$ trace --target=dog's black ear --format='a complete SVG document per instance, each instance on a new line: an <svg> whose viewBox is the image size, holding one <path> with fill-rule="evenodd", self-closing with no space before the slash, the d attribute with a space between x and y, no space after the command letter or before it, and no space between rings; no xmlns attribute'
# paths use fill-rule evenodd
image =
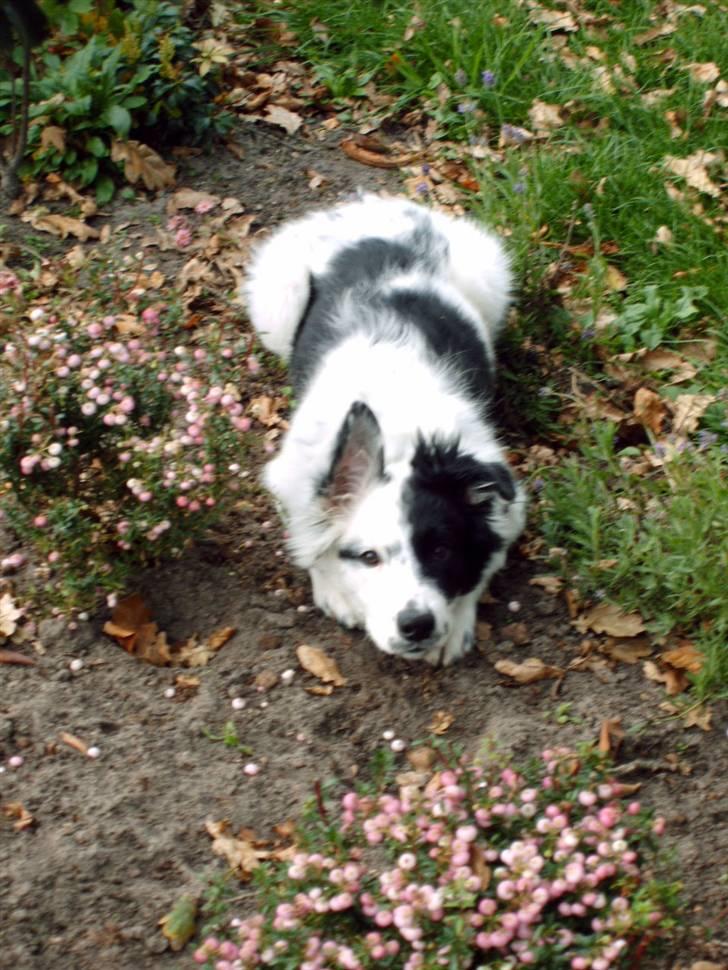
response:
<svg viewBox="0 0 728 970"><path fill-rule="evenodd" d="M479 505L491 499L494 495L498 495L507 502L513 501L516 494L514 479L507 465L495 462L496 463L479 463L477 478L467 488L467 499L470 505Z"/></svg>
<svg viewBox="0 0 728 970"><path fill-rule="evenodd" d="M327 500L331 507L339 510L347 507L378 478L383 476L384 458L381 431L375 415L365 403L356 400L351 406L338 434L329 471L320 488L320 494Z"/></svg>

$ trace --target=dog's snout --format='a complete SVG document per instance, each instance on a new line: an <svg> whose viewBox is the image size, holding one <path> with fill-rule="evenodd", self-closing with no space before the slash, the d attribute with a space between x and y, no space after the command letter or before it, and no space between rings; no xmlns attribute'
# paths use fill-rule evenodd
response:
<svg viewBox="0 0 728 970"><path fill-rule="evenodd" d="M431 612L408 608L400 612L397 617L398 628L402 636L409 642L419 642L431 636L435 627L435 618Z"/></svg>

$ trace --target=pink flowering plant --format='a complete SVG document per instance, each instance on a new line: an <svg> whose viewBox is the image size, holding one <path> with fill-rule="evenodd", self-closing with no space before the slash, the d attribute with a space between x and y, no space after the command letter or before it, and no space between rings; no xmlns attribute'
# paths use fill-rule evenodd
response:
<svg viewBox="0 0 728 970"><path fill-rule="evenodd" d="M321 803L311 811L291 860L256 869L262 891L259 910L206 938L193 955L196 962L212 970L245 970L255 967L301 970L384 968L422 970L471 968L601 970L627 966L630 956L668 934L677 887L658 883L650 869L665 822L628 797L634 789L610 778L606 764L595 753L545 749L538 763L521 772L493 753L475 761L451 758L432 776L400 775L398 792L345 792L335 821Z"/></svg>
<svg viewBox="0 0 728 970"><path fill-rule="evenodd" d="M209 526L235 500L244 473L248 424L239 389L250 370L249 340L235 320L203 322L187 330L182 305L167 293L163 300L139 260L129 257L120 265L101 257L84 266L83 291L70 270L64 287L71 301L41 293L29 282L4 280L0 321L0 476L6 483L0 494L0 510L21 541L33 545L41 558L35 572L62 607L91 606L100 592L123 588L131 571L164 555L177 552Z"/></svg>

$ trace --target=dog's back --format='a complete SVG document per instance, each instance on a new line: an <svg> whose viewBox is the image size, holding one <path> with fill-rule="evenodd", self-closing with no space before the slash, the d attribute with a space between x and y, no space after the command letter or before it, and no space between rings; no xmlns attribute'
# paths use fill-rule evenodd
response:
<svg viewBox="0 0 728 970"><path fill-rule="evenodd" d="M390 307L421 320L436 353L447 349L437 337L444 328L435 319L442 316L445 304L465 319L467 332L473 330L491 360L493 342L508 303L511 281L507 258L497 239L468 220L453 218L401 199L366 196L358 201L312 214L284 226L259 248L249 269L246 293L251 319L264 345L287 361L292 358L293 380L299 391L310 375L315 362L333 341L341 339L344 321L350 321L353 329L384 327L392 315L377 313L388 291ZM423 306L422 294L432 294L432 307ZM308 320L316 321L316 328L302 326ZM420 293L419 302L406 295ZM329 329L324 321L336 319Z"/></svg>

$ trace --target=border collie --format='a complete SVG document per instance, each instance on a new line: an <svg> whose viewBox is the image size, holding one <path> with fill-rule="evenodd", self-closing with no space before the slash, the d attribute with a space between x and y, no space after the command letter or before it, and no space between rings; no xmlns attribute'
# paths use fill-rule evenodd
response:
<svg viewBox="0 0 728 970"><path fill-rule="evenodd" d="M508 305L511 278L507 258L498 240L479 226L401 199L370 196L306 216L281 227L254 253L245 289L250 316L263 344L288 362L297 405L278 455L267 465L263 479L281 507L293 561L310 573L316 605L348 628L362 627L382 651L402 657L449 665L472 648L478 601L492 575L503 566L508 548L524 527L526 500L521 486L513 479L490 419L494 374L494 341Z"/></svg>

